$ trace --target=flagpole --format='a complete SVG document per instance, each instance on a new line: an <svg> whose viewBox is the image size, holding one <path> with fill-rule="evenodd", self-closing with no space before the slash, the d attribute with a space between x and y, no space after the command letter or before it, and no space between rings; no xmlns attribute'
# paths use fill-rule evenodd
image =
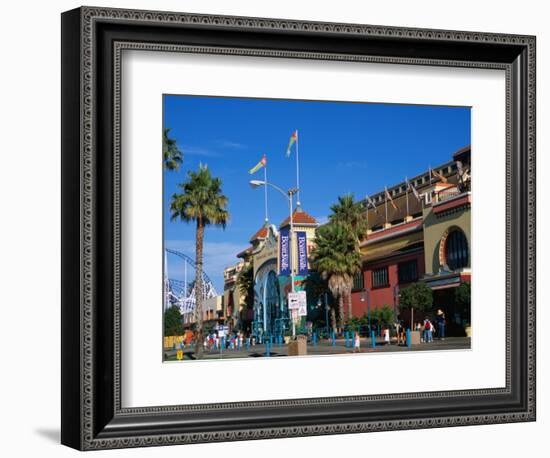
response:
<svg viewBox="0 0 550 458"><path fill-rule="evenodd" d="M268 220L268 207L267 190L268 186L267 185L268 181L267 180L267 162L266 165L264 167L264 182L267 184L264 186L264 190L265 210L265 221L267 224Z"/></svg>
<svg viewBox="0 0 550 458"><path fill-rule="evenodd" d="M367 231L369 227L368 226L368 215L369 199L368 201L369 197L370 196L366 195L366 221Z"/></svg>
<svg viewBox="0 0 550 458"><path fill-rule="evenodd" d="M388 194L387 187L385 187L385 194L384 192L385 200L385 222L387 225L388 221L388 215L387 202L387 198Z"/></svg>
<svg viewBox="0 0 550 458"><path fill-rule="evenodd" d="M406 176L406 211L407 215L405 216L409 216L409 201L408 197L409 185L408 179Z"/></svg>
<svg viewBox="0 0 550 458"><path fill-rule="evenodd" d="M299 173L299 136L297 128L296 131L296 177L297 199L297 208L301 206L300 194Z"/></svg>

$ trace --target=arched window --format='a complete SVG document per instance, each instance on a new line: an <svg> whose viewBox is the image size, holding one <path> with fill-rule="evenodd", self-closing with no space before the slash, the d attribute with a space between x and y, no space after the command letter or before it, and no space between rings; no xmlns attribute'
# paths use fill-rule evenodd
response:
<svg viewBox="0 0 550 458"><path fill-rule="evenodd" d="M467 266L469 259L469 253L467 240L465 235L461 230L457 229L448 234L445 244L445 253L446 263L451 270L459 269Z"/></svg>

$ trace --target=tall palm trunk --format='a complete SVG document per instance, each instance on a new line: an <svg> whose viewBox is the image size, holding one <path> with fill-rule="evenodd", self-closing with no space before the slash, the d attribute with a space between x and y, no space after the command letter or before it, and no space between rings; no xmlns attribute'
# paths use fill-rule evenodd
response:
<svg viewBox="0 0 550 458"><path fill-rule="evenodd" d="M345 317L344 297L343 293L339 294L339 325L341 329L343 329Z"/></svg>
<svg viewBox="0 0 550 458"><path fill-rule="evenodd" d="M195 285L195 299L196 303L195 308L195 327L196 331L195 340L195 354L196 358L201 359L203 356L203 346L204 342L203 329L203 283L202 279L203 263L203 249L204 227L201 217L197 219L196 240L196 262Z"/></svg>
<svg viewBox="0 0 550 458"><path fill-rule="evenodd" d="M336 312L334 306L332 306L330 311L331 321L331 325L333 333L336 334L337 332L337 327Z"/></svg>
<svg viewBox="0 0 550 458"><path fill-rule="evenodd" d="M348 291L347 295L348 303L348 316L347 321L349 325L349 323L352 317L352 292L351 287Z"/></svg>

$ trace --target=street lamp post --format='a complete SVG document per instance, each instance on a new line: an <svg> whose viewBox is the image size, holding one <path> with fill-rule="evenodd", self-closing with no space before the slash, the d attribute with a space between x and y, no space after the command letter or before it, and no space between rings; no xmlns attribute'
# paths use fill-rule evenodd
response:
<svg viewBox="0 0 550 458"><path fill-rule="evenodd" d="M329 309L327 292L325 290L324 295L324 302L325 314L326 332L327 338L328 340L329 332ZM319 296L317 305L319 306L317 307L321 307L322 303L321 298L323 296Z"/></svg>
<svg viewBox="0 0 550 458"><path fill-rule="evenodd" d="M367 311L368 321L369 333L371 330L371 324L370 305L370 296L369 291L370 290L366 289L361 296L361 302L367 301Z"/></svg>
<svg viewBox="0 0 550 458"><path fill-rule="evenodd" d="M397 321L397 306L399 294L399 286L400 285L396 284L393 289L393 295L394 315L394 322Z"/></svg>
<svg viewBox="0 0 550 458"><path fill-rule="evenodd" d="M289 233L289 258L290 268L291 290L294 294L295 291L294 276L294 260L292 255L293 249L293 196L298 192L298 188L291 188L286 192L281 188L270 182L259 180L251 180L249 184L253 187L266 186L270 186L277 190L281 194L288 199L289 205L290 235ZM294 318L292 316L292 337L295 338L296 334L296 326Z"/></svg>

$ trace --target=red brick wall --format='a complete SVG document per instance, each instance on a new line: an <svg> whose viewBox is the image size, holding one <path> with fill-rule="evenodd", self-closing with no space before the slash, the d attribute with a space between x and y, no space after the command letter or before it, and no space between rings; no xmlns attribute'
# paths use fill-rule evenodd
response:
<svg viewBox="0 0 550 458"><path fill-rule="evenodd" d="M425 273L424 251L406 255L386 261L382 260L368 265L365 271L363 272L365 289L370 292L370 304L371 310L387 305L393 308L394 298L394 286L398 284L398 263L417 259L417 268L418 278L422 278ZM366 294L359 291L352 293L352 314L356 317L360 317L368 311ZM388 275L389 283L388 287L378 288L372 289L372 270L383 267L388 266ZM405 288L409 284L399 284L399 288ZM361 301L361 295L365 295L365 301Z"/></svg>

